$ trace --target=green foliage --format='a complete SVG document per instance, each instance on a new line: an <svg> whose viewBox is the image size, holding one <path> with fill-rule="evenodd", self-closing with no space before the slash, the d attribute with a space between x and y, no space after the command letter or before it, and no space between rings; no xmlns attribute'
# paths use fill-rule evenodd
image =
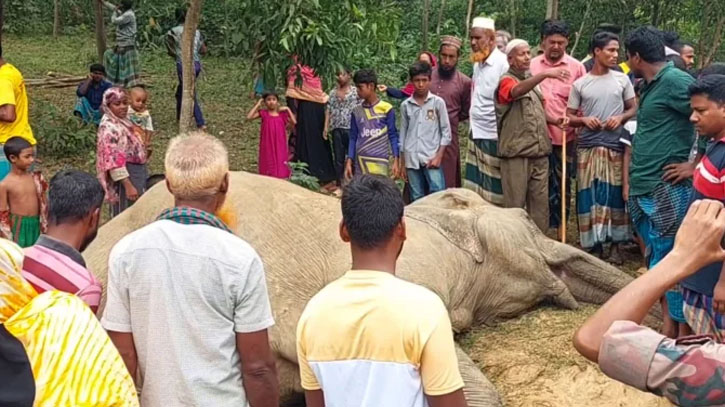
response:
<svg viewBox="0 0 725 407"><path fill-rule="evenodd" d="M320 192L320 185L318 179L310 174L308 168L308 164L301 162L289 162L288 165L291 171L290 181L295 184L302 187L316 192Z"/></svg>
<svg viewBox="0 0 725 407"><path fill-rule="evenodd" d="M83 156L94 154L96 143L96 127L92 125L85 125L68 111L61 111L53 104L40 100L35 108L33 128L36 139L43 141L37 145L41 155L52 157Z"/></svg>

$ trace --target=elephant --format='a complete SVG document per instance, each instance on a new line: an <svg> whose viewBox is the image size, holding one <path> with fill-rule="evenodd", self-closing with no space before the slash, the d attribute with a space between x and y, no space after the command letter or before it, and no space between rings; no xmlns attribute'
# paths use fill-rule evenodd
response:
<svg viewBox="0 0 725 407"><path fill-rule="evenodd" d="M505 209L489 204L474 192L463 189L449 189L418 200L404 209L407 239L397 264L396 276L428 288L440 296L448 309L454 332L463 332L473 327L520 315L545 300L567 308L576 308L580 302L601 303L632 280L630 276L602 261L575 248L545 237L522 209ZM255 248L264 262L269 295L276 323L270 330L270 343L277 360L282 400L293 400L302 394L296 357L295 336L296 324L308 300L323 287L346 272L351 264L349 247L338 237L341 214L340 199L301 188L287 181L242 172L231 172L227 204L236 217L232 230ZM101 227L97 239L83 252L90 269L105 286L107 279L107 262L110 250L123 236L155 220L161 211L173 205L173 198L162 183L147 192L130 208ZM466 353L459 348L457 352L469 407L500 407L501 401L497 391Z"/></svg>

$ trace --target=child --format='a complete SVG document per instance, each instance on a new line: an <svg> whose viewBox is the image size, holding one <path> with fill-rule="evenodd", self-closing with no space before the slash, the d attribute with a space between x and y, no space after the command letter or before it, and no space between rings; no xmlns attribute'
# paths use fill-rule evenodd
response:
<svg viewBox="0 0 725 407"><path fill-rule="evenodd" d="M335 169L338 177L337 183L340 187L344 175L345 161L349 147L349 136L351 116L352 110L360 105L361 101L357 93L357 89L352 84L351 70L347 68L342 68L337 75L337 87L330 92L327 110L325 117L325 132L330 131L332 136L332 140ZM322 137L327 139L326 132Z"/></svg>
<svg viewBox="0 0 725 407"><path fill-rule="evenodd" d="M401 104L402 122L400 136L400 159L399 176L409 182L412 202L430 193L441 191L445 189L445 180L443 172L440 166L446 146L450 144L452 139L447 109L443 99L429 92L432 72L432 68L427 62L417 62L409 70L410 79L414 86L413 95Z"/></svg>
<svg viewBox="0 0 725 407"><path fill-rule="evenodd" d="M144 87L134 87L129 90L129 100L130 102L127 119L136 126L134 133L141 136L143 144L147 151L147 156L150 157L151 153L151 139L154 133L153 120L147 107L148 99L148 93Z"/></svg>
<svg viewBox="0 0 725 407"><path fill-rule="evenodd" d="M39 171L32 174L29 170L35 160L35 153L32 145L22 137L11 137L4 146L4 153L11 165L11 170L7 177L0 183L0 231L4 237L15 242L23 248L34 245L40 234L45 232L47 228L47 208L46 192L49 187Z"/></svg>
<svg viewBox="0 0 725 407"><path fill-rule="evenodd" d="M258 168L259 174L284 179L289 178L290 170L287 164L289 154L287 144L287 127L296 125L296 117L287 106L280 107L278 96L275 92L269 91L264 93L247 115L247 120L261 119ZM259 109L263 101L266 109Z"/></svg>
<svg viewBox="0 0 725 407"><path fill-rule="evenodd" d="M393 157L393 174L398 174L399 160L398 132L396 126L395 113L392 105L379 99L376 92L377 82L377 74L372 70L363 69L355 73L354 81L359 97L363 100L363 104L353 109L350 126L348 157L346 161L345 172L345 179L351 179L354 174L372 174L389 176L389 166L391 152Z"/></svg>

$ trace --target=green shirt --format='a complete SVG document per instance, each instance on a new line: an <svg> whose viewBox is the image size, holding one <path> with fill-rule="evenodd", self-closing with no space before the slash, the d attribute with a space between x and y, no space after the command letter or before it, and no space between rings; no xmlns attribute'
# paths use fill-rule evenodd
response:
<svg viewBox="0 0 725 407"><path fill-rule="evenodd" d="M672 63L667 63L651 81L643 86L640 97L640 103L637 119L637 128L632 145L632 161L630 169L630 196L650 194L658 184L663 182L664 165L687 162L695 137L694 127L689 120L692 111L688 94L688 86L695 81L690 75L674 67Z"/></svg>

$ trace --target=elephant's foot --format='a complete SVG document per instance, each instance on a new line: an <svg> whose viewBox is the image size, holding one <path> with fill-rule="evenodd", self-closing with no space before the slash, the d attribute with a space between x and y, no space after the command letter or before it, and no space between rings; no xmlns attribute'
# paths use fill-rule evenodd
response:
<svg viewBox="0 0 725 407"><path fill-rule="evenodd" d="M501 407L502 403L498 392L494 386L483 374L476 365L464 351L460 347L456 345L456 353L459 365L459 369L465 383L464 392L468 407Z"/></svg>

